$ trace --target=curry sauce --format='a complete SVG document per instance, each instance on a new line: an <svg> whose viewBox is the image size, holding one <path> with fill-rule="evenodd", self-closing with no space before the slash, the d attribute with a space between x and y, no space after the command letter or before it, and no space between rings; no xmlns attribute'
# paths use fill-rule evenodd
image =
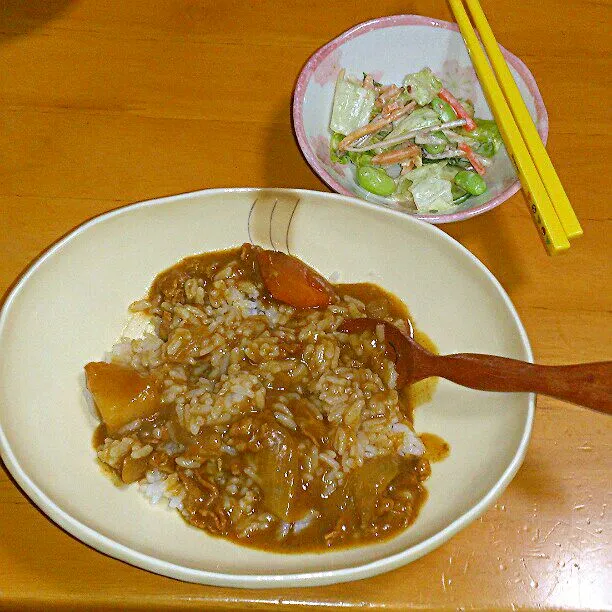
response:
<svg viewBox="0 0 612 612"><path fill-rule="evenodd" d="M449 445L433 434L421 434L421 442L412 433L413 411L417 404L430 398L436 383L434 378L396 391L393 387L393 367L377 334L341 334L334 331L344 316L365 316L397 323L431 349L429 339L415 328L407 307L398 298L372 283L330 285L327 281L312 282L315 272L297 260L289 262L289 271L304 266L303 279L310 285L307 300L318 283L327 282L326 294L334 296L328 305L301 309L277 300L266 291L254 246L187 258L155 278L148 295L148 312L157 330L154 342L133 341L129 360L110 367L88 364L88 382L102 416L108 419L97 429L93 440L100 462L125 484L139 481L146 490L164 486L165 499L170 500L187 523L243 545L283 552L316 551L360 544L395 535L413 522L427 496L424 482L430 476L430 463L447 457ZM139 376L131 382L134 398L124 398L126 377ZM121 420L122 407L134 411L134 418ZM298 278L287 298L300 289Z"/></svg>

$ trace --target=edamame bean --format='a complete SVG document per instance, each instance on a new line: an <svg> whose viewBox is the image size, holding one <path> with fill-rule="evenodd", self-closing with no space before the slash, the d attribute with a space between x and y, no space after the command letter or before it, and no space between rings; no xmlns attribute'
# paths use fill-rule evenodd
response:
<svg viewBox="0 0 612 612"><path fill-rule="evenodd" d="M454 180L455 184L471 195L480 195L486 191L487 187L486 183L477 173L465 170L462 170L456 174Z"/></svg>
<svg viewBox="0 0 612 612"><path fill-rule="evenodd" d="M335 150L339 149L338 148L339 143L343 140L345 136L342 134L337 132L333 132L330 143L330 147L334 149Z"/></svg>
<svg viewBox="0 0 612 612"><path fill-rule="evenodd" d="M366 165L357 167L356 177L359 185L371 193L381 196L390 196L395 190L396 186L394 180L381 168Z"/></svg>
<svg viewBox="0 0 612 612"><path fill-rule="evenodd" d="M432 106L433 110L437 112L442 122L445 123L453 121L457 119L457 115L451 106L445 101L437 97L432 100Z"/></svg>

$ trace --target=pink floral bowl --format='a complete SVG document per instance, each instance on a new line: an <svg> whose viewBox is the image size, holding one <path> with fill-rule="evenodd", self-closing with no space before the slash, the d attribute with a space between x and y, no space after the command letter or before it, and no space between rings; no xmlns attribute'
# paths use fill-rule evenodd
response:
<svg viewBox="0 0 612 612"><path fill-rule="evenodd" d="M401 83L406 74L418 71L427 66L442 79L448 89L457 97L470 99L474 102L476 117L493 118L477 78L457 26L453 23L415 15L397 15L375 19L355 26L322 47L308 60L300 74L294 91L293 104L293 121L298 143L308 163L329 187L340 194L357 197L383 206L400 210L429 222L438 224L464 220L494 208L516 193L520 186L514 167L504 148L499 151L487 173L488 190L480 196L470 198L449 214L424 214L408 210L391 200L368 193L355 182L353 165L342 165L331 161L329 151L330 134L329 127L336 78L342 68L349 74L360 75L364 72L372 74L376 80L386 83ZM548 115L533 75L519 58L502 48L514 78L545 144L548 136Z"/></svg>

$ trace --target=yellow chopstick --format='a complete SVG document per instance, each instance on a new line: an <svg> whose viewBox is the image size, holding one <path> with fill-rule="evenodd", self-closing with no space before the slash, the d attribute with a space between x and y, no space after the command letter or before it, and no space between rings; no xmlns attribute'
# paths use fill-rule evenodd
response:
<svg viewBox="0 0 612 612"><path fill-rule="evenodd" d="M534 162L565 232L570 240L583 234L579 221L574 211L531 117L493 33L482 8L478 0L465 0L471 15L496 76L520 130Z"/></svg>
<svg viewBox="0 0 612 612"><path fill-rule="evenodd" d="M475 69L505 143L507 151L515 163L521 182L529 203L529 209L541 239L549 255L557 254L570 248L569 241L562 226L510 110L476 35L461 0L448 0L451 7Z"/></svg>

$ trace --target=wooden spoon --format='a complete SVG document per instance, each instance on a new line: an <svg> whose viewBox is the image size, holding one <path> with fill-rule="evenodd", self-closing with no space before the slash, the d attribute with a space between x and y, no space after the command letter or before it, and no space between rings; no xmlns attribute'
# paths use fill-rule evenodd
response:
<svg viewBox="0 0 612 612"><path fill-rule="evenodd" d="M338 331L349 333L360 333L367 330L376 332L377 326L383 326L386 354L394 362L398 376L397 387L433 376L439 376L466 387L485 391L508 392L531 392L546 395L594 409L612 415L612 361L559 366L545 366L497 356L465 353L442 356L435 355L426 350L413 339L405 335L395 326L383 320L367 318L347 319L339 326Z"/></svg>

